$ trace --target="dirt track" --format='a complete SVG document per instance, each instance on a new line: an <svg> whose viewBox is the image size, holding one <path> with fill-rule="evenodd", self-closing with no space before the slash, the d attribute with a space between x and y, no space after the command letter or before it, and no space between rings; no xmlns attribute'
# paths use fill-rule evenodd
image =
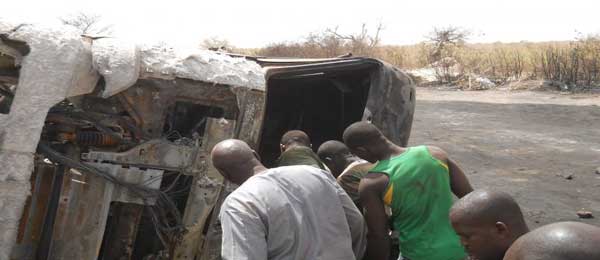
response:
<svg viewBox="0 0 600 260"><path fill-rule="evenodd" d="M600 226L600 174L595 174L595 169L600 166L600 96L585 96L563 95L556 93L493 91L472 92L449 91L417 88L417 104L411 137L409 145L428 144L441 146L462 166L475 188L490 188L503 190L513 195L520 204L531 228L557 221L580 221ZM575 213L583 208L593 212L595 219L580 219Z"/></svg>

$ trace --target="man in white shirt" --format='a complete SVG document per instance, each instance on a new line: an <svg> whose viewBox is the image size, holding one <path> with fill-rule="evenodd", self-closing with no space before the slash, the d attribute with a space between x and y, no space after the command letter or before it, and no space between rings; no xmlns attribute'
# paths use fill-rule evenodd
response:
<svg viewBox="0 0 600 260"><path fill-rule="evenodd" d="M366 227L361 214L343 189L338 185L330 174L325 174L322 170L309 166L290 166L268 169L262 165L254 151L244 141L229 139L216 145L211 154L213 164L226 179L241 186L227 197L223 204L219 215L223 232L222 255L224 260L274 259L298 260L315 259L331 260L338 259L362 259L366 244Z"/></svg>

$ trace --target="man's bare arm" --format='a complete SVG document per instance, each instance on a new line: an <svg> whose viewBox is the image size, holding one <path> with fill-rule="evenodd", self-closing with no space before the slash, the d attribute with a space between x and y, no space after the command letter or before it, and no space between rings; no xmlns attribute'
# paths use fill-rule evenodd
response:
<svg viewBox="0 0 600 260"><path fill-rule="evenodd" d="M383 174L375 173L370 173L361 180L359 187L359 192L361 204L364 209L364 214L368 229L367 238L367 250L364 259L375 260L388 260L390 252L390 243L388 223L382 196L387 186L388 181L388 177Z"/></svg>
<svg viewBox="0 0 600 260"><path fill-rule="evenodd" d="M468 179L460 167L453 160L448 158L447 161L450 174L450 183L452 191L458 198L461 198L469 193L473 191L473 189Z"/></svg>

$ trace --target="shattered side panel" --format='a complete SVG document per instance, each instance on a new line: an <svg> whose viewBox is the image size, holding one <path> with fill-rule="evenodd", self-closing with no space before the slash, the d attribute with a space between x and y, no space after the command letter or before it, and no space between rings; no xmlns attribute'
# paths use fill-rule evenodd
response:
<svg viewBox="0 0 600 260"><path fill-rule="evenodd" d="M409 76L390 65L384 63L376 72L372 74L372 84L369 92L369 96L363 117L363 120L371 121L373 124L377 125L388 138L399 145L406 146L410 135L415 105L415 84Z"/></svg>

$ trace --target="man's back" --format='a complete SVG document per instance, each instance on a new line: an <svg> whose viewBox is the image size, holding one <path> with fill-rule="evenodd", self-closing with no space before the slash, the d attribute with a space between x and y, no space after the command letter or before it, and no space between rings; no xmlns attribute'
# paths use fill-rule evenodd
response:
<svg viewBox="0 0 600 260"><path fill-rule="evenodd" d="M346 192L354 202L357 207L362 211L362 207L360 203L359 193L358 189L359 187L360 181L369 171L374 165L364 160L357 160L348 166L337 178L338 183Z"/></svg>
<svg viewBox="0 0 600 260"><path fill-rule="evenodd" d="M346 193L336 184L333 177L316 168L308 166L291 166L271 169L264 173L251 177L227 198L221 209L220 216L223 227L223 259L328 259L355 259L355 253L360 259L364 251L366 229L360 213Z"/></svg>
<svg viewBox="0 0 600 260"><path fill-rule="evenodd" d="M400 244L402 255L413 260L454 260L464 258L465 254L457 236L451 226L448 216L452 201L452 197L448 167L445 163L433 157L426 146L409 147L403 154L380 162L370 171L389 175L389 183L384 196L384 203L391 206L394 229L399 232Z"/></svg>

